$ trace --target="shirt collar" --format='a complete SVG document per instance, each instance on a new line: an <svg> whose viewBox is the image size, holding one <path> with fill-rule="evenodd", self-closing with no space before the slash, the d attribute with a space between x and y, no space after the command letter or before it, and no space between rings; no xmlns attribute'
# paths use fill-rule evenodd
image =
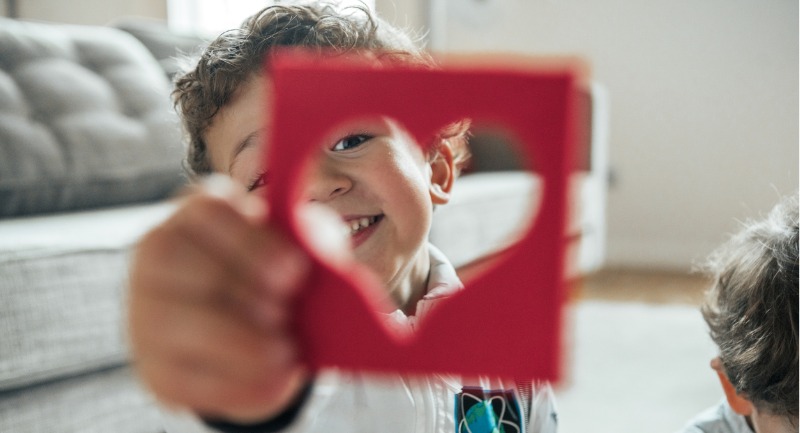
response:
<svg viewBox="0 0 800 433"><path fill-rule="evenodd" d="M428 247L430 259L430 266L427 284L426 292L418 302L413 316L407 316L399 308L389 315L390 322L397 325L400 332L413 331L419 321L423 319L436 305L441 300L454 294L463 289L463 285L456 273L455 269L443 253L430 243Z"/></svg>

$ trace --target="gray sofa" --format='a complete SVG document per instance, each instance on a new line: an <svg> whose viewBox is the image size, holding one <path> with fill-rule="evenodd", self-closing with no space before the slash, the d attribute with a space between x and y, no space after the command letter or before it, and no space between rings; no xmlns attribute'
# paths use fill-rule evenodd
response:
<svg viewBox="0 0 800 433"><path fill-rule="evenodd" d="M169 39L153 40L149 27L127 23L123 27L77 26L14 21L0 18L0 432L161 432L159 417L151 398L137 385L128 366L123 319L126 269L130 247L142 233L165 216L171 208L164 200L185 182L181 167L180 129L170 102L169 62L156 56L169 48ZM185 47L200 40L175 40Z"/></svg>
<svg viewBox="0 0 800 433"><path fill-rule="evenodd" d="M141 234L166 217L173 208L166 199L184 183L179 129L170 101L170 75L175 72L175 50L190 51L201 42L198 38L170 34L161 24L128 20L101 27L22 22L0 18L0 432L31 433L48 432L149 433L163 431L154 400L138 385L130 369L124 326L126 279L130 250ZM537 182L534 175L511 171L516 162L489 140L475 140L475 170L457 182L452 203L437 210L430 238L461 267L503 246L533 203ZM573 274L587 273L603 264L606 174L606 122L603 92L591 90L590 150L581 171L575 176L572 227L576 236Z"/></svg>

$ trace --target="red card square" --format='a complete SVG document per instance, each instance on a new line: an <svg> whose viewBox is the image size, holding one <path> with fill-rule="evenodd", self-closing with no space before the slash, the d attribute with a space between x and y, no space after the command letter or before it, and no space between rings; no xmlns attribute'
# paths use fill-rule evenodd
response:
<svg viewBox="0 0 800 433"><path fill-rule="evenodd" d="M439 70L406 66L377 66L344 59L320 59L298 52L283 52L271 58L268 72L273 84L269 143L292 143L269 147L266 158L271 181L267 192L273 219L302 244L302 227L295 216L304 165L314 153L326 133L350 120L384 114L402 123L421 146L443 126L460 119L469 118L500 125L518 138L529 169L533 167L532 155L536 155L536 169L543 183L538 214L524 236L505 252L500 263L467 283L465 290L441 303L423 322L415 333L405 338L388 329L376 311L379 282L359 264L345 270L331 266L318 257L308 285L298 301L297 329L303 345L303 357L312 369L333 366L351 370L390 371L413 373L447 373L555 380L559 377L566 241L567 181L577 136L578 89L583 69L575 60L483 59L478 63L468 59L445 61Z"/></svg>

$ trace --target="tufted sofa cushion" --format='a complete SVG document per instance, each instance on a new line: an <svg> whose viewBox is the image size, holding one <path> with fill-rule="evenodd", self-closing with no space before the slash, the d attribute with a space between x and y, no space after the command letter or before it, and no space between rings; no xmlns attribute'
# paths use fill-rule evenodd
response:
<svg viewBox="0 0 800 433"><path fill-rule="evenodd" d="M168 77L172 78L183 68L182 59L196 54L207 44L208 40L197 34L177 33L170 29L166 21L127 16L115 20L111 25L132 35L137 39L153 54Z"/></svg>
<svg viewBox="0 0 800 433"><path fill-rule="evenodd" d="M140 42L119 29L95 26L59 25L18 21L0 18L0 217L72 210L156 200L168 195L183 182L180 166L181 156L180 129L169 99L170 85L158 63Z"/></svg>
<svg viewBox="0 0 800 433"><path fill-rule="evenodd" d="M3 405L5 392L122 365L127 362L128 354L124 336L124 310L130 249L143 233L166 218L175 206L170 201L47 215L0 219L0 346L0 409Z"/></svg>

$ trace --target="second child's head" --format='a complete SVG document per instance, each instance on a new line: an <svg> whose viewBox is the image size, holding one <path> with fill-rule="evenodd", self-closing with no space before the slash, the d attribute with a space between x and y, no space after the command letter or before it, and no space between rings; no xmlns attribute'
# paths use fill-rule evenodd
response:
<svg viewBox="0 0 800 433"><path fill-rule="evenodd" d="M408 36L361 8L342 8L324 3L269 6L245 21L240 28L223 33L206 48L194 67L176 80L175 102L188 137L187 165L191 175L200 176L214 172L227 174L249 192L268 188L269 178L263 167L263 147L277 144L264 142L267 115L270 109L266 96L270 78L261 70L273 50L280 47L295 46L342 54L354 52L382 60L433 67L432 59L417 47ZM334 209L351 229L351 242L356 259L364 263L380 276L401 306L407 301L409 292L418 290L427 277L427 236L434 206L448 202L451 186L468 154L466 146L467 122L451 124L437 136L429 154L424 154L408 135L391 119L377 117L345 126L322 142L322 156L309 178L305 189L308 200L323 203Z"/></svg>
<svg viewBox="0 0 800 433"><path fill-rule="evenodd" d="M719 356L712 361L712 366L718 373L730 405L736 412L746 416L758 433L797 431L798 418L798 200L797 195L785 199L774 208L765 220L750 224L713 254L709 263L715 282L707 295L702 311L712 338L719 348Z"/></svg>

